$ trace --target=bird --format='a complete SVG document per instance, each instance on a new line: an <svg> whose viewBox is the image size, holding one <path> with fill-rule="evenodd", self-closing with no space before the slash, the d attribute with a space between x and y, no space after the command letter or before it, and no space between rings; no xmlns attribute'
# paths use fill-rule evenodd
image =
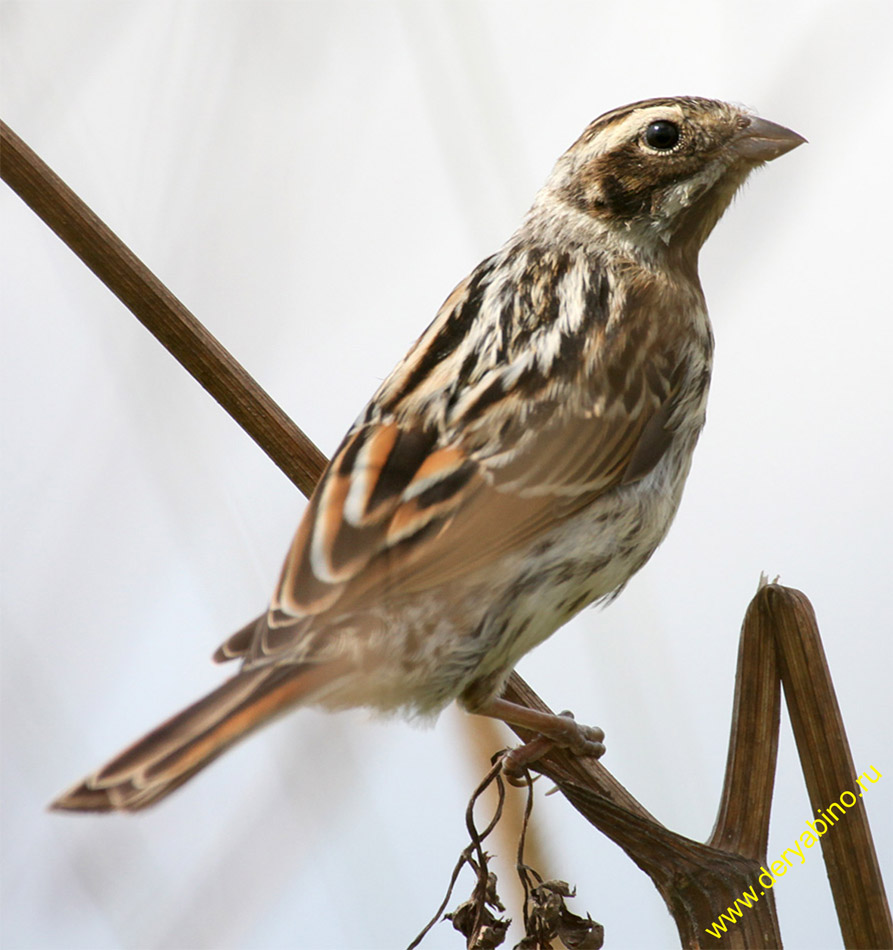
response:
<svg viewBox="0 0 893 950"><path fill-rule="evenodd" d="M503 719L587 756L602 754L601 730L510 703L500 695L517 661L591 603L612 601L655 552L674 519L705 417L715 343L698 274L699 250L751 171L807 141L803 137L736 104L685 95L638 101L598 116L560 158L513 236L461 281L351 426L308 501L267 611L226 639L213 659L239 664L235 674L57 798L51 807L68 811L137 811L162 799L255 729L295 707L362 708L432 718L454 700L468 712Z"/></svg>

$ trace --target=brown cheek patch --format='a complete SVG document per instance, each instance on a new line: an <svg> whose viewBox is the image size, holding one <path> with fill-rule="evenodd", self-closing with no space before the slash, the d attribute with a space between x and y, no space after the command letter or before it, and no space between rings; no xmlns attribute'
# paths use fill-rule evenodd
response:
<svg viewBox="0 0 893 950"><path fill-rule="evenodd" d="M601 180L601 194L604 205L610 212L621 217L632 217L643 214L650 209L653 190L653 185L639 176L631 174L624 175L622 169L617 168L615 172L605 174Z"/></svg>
<svg viewBox="0 0 893 950"><path fill-rule="evenodd" d="M590 212L625 219L646 215L652 212L655 200L666 186L686 178L702 166L705 157L700 153L691 154L687 151L653 155L643 152L637 143L629 142L607 153L598 156L579 175L576 182L568 188L565 196L573 205ZM700 149L700 144L692 138L690 148Z"/></svg>

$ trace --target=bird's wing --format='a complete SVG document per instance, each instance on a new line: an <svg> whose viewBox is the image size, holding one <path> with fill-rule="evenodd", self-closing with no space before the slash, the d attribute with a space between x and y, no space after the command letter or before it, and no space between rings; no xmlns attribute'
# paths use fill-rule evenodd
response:
<svg viewBox="0 0 893 950"><path fill-rule="evenodd" d="M682 372L680 363L654 358L623 367L605 367L599 378L610 382L593 391L587 409L568 410L548 387L538 398L525 399L523 413L511 397L489 400L485 410L454 428L452 437L436 429L388 420L356 425L340 446L321 479L293 540L266 620L235 635L217 654L220 659L252 651L256 658L287 653L307 620L320 614L349 612L388 598L414 594L474 572L511 551L531 543L538 536L612 488L644 476L658 462L672 439L670 419ZM502 433L496 440L482 438L485 431Z"/></svg>

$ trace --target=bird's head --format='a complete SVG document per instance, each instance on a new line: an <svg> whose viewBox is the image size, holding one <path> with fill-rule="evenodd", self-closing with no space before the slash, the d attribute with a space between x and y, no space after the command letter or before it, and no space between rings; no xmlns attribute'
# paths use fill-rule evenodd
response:
<svg viewBox="0 0 893 950"><path fill-rule="evenodd" d="M549 206L557 213L570 211L574 217L584 216L602 241L614 236L620 246L633 246L646 254L667 246L694 257L748 174L756 167L783 154L806 141L801 135L726 102L690 97L649 99L610 111L592 122L557 164L537 203L541 210Z"/></svg>

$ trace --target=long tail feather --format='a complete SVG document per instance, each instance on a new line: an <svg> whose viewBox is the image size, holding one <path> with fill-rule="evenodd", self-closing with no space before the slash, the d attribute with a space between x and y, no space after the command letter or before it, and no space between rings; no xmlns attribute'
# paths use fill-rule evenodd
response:
<svg viewBox="0 0 893 950"><path fill-rule="evenodd" d="M154 803L172 792L234 744L289 707L312 698L312 694L331 681L333 670L324 664L286 667L269 667L241 672L201 699L160 725L104 766L55 800L50 807L59 810L88 811L136 811Z"/></svg>

